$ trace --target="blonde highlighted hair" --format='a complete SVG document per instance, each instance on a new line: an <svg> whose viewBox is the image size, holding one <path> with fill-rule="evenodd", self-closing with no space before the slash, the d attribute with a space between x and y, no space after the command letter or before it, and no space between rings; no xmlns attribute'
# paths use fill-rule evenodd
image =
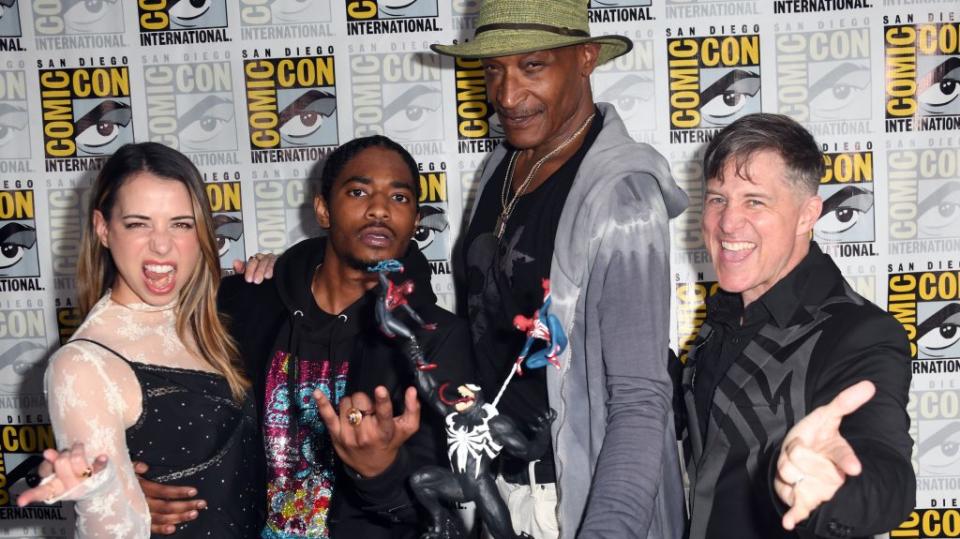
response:
<svg viewBox="0 0 960 539"><path fill-rule="evenodd" d="M198 265L190 274L179 293L176 308L176 331L185 346L196 346L196 352L226 379L235 398L239 401L250 384L239 366L237 347L217 312L216 295L220 277L220 267L213 222L200 173L189 159L178 151L157 143L146 142L124 145L105 162L92 188L86 225L81 242L78 265L78 303L82 315L86 316L97 301L114 285L119 273L109 250L102 245L96 233L93 216L95 211L100 211L105 220L109 222L121 188L131 178L141 172L149 172L162 179L182 183L190 195L201 254Z"/></svg>

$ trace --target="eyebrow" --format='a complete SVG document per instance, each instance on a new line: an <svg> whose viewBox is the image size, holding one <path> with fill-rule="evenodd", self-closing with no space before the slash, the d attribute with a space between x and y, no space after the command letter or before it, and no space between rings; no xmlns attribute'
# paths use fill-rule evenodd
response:
<svg viewBox="0 0 960 539"><path fill-rule="evenodd" d="M373 183L373 179L365 176L351 176L344 181L344 188L351 183L359 183L365 185L370 185ZM390 180L390 186L394 188L399 188L408 190L413 193L414 189L412 182L400 180L393 179L395 180Z"/></svg>
<svg viewBox="0 0 960 539"><path fill-rule="evenodd" d="M121 219L130 219L151 220L151 217L145 215L137 214L126 214L121 216ZM181 220L191 220L195 221L197 219L191 215L183 215L181 216L176 216L170 219L174 221Z"/></svg>

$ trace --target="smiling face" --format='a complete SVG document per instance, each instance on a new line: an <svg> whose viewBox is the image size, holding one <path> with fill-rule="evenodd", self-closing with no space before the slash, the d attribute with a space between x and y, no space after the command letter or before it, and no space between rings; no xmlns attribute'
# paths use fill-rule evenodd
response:
<svg viewBox="0 0 960 539"><path fill-rule="evenodd" d="M594 107L588 79L597 61L599 45L588 44L487 59L483 60L488 95L510 144L519 149L553 149L577 130Z"/></svg>
<svg viewBox="0 0 960 539"><path fill-rule="evenodd" d="M809 235L820 214L822 204L819 197L802 194L787 178L788 171L781 157L773 151L766 150L755 153L745 164L738 176L735 157L724 163L720 178L709 178L706 184L706 196L702 224L704 240L713 262L721 288L729 292L741 294L745 305L757 299L791 271L807 254L809 246Z"/></svg>
<svg viewBox="0 0 960 539"><path fill-rule="evenodd" d="M186 186L179 181L168 179L143 171L129 177L118 190L116 201L109 217L96 210L93 215L94 227L101 244L108 248L117 271L117 277L112 286L112 299L123 304L141 302L156 306L168 304L173 300L198 266L201 254L192 201Z"/></svg>
<svg viewBox="0 0 960 539"><path fill-rule="evenodd" d="M420 180L411 176L411 170L397 152L378 146L373 146L360 151L345 164L335 179L327 201L321 196L315 197L315 207L319 224L329 232L328 248L351 267L362 271L382 260L402 257L418 223L414 181Z"/></svg>

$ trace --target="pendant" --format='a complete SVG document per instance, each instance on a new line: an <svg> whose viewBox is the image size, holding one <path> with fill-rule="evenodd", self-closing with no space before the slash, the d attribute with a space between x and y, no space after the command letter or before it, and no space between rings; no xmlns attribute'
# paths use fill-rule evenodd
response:
<svg viewBox="0 0 960 539"><path fill-rule="evenodd" d="M495 227L494 232L498 240L501 240L505 232L506 226L507 221L505 216L502 212L498 217Z"/></svg>

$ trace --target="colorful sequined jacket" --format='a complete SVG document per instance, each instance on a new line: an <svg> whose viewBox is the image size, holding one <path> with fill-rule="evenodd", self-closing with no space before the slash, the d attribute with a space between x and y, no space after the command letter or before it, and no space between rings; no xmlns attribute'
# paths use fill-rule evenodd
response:
<svg viewBox="0 0 960 539"><path fill-rule="evenodd" d="M274 279L260 286L247 283L238 275L223 280L218 299L220 311L229 317L229 329L238 343L257 398L266 455L268 520L263 536L268 538L331 537L395 538L418 537L420 515L407 481L411 473L426 465L448 466L442 419L423 407L420 430L404 445L396 461L378 477L364 479L338 462L310 394L316 386L327 393L335 404L342 395L364 390L371 396L375 387L383 384L391 392L395 414L403 412L403 391L412 384L412 373L396 342L381 335L372 313L376 288L337 316L319 313L309 287L316 267L323 262L325 239L307 239L290 248L277 260ZM397 280L413 279L417 286L408 301L426 322L437 324L437 330L416 332L427 359L437 363L436 378L457 383L473 380L474 374L467 323L437 306L430 282L430 266L414 244L404 259L405 273L395 275Z"/></svg>

